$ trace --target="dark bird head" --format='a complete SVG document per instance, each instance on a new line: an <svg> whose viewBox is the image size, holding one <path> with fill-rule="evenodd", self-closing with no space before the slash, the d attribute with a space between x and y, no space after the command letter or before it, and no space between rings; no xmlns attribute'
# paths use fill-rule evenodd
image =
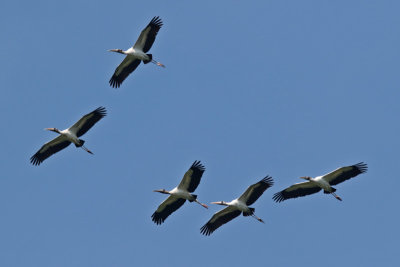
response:
<svg viewBox="0 0 400 267"><path fill-rule="evenodd" d="M300 177L300 179L302 179L310 181L312 178L313 177L303 176L305 177Z"/></svg>
<svg viewBox="0 0 400 267"><path fill-rule="evenodd" d="M227 206L229 205L225 202L223 201L219 201L217 202L211 202L211 204L215 204L220 205Z"/></svg>
<svg viewBox="0 0 400 267"><path fill-rule="evenodd" d="M165 194L170 194L167 190L163 189L158 189L160 190L153 190L153 192L157 192Z"/></svg>
<svg viewBox="0 0 400 267"><path fill-rule="evenodd" d="M52 131L60 134L60 131L56 128L45 128L45 130Z"/></svg>
<svg viewBox="0 0 400 267"><path fill-rule="evenodd" d="M107 51L120 53L122 54L125 54L123 50L121 49L111 49Z"/></svg>

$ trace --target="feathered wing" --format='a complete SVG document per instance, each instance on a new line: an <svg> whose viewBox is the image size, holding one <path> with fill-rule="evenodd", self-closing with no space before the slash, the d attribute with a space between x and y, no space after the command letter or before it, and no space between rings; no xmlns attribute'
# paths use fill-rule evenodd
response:
<svg viewBox="0 0 400 267"><path fill-rule="evenodd" d="M237 217L241 214L241 211L232 206L229 206L214 214L210 220L203 226L201 227L200 231L203 235L207 235L207 236L211 234L217 229L224 224L232 220Z"/></svg>
<svg viewBox="0 0 400 267"><path fill-rule="evenodd" d="M61 135L43 145L30 159L30 162L34 165L39 165L46 159L52 155L67 147L72 143L63 136Z"/></svg>
<svg viewBox="0 0 400 267"><path fill-rule="evenodd" d="M119 88L122 83L139 65L141 61L130 55L127 55L125 58L116 69L114 73L109 82L110 86L114 88Z"/></svg>
<svg viewBox="0 0 400 267"><path fill-rule="evenodd" d="M321 189L320 187L312 183L307 181L307 182L298 183L291 186L273 195L273 200L277 202L281 202L288 199L300 197L316 193L320 191Z"/></svg>
<svg viewBox="0 0 400 267"><path fill-rule="evenodd" d="M361 162L354 165L339 168L325 175L324 174L324 179L331 185L335 185L345 181L354 177L362 173L366 172L368 168L366 163Z"/></svg>
<svg viewBox="0 0 400 267"><path fill-rule="evenodd" d="M151 217L152 217L153 222L157 224L158 225L163 223L167 217L177 210L178 209L184 204L186 200L185 199L176 197L177 196L170 195L165 201L161 203L157 209L153 214Z"/></svg>
<svg viewBox="0 0 400 267"><path fill-rule="evenodd" d="M180 183L178 186L179 189L183 189L186 190L191 193L195 191L199 184L201 180L203 174L205 170L205 168L201 163L200 161L194 161L194 162L190 168L185 174Z"/></svg>
<svg viewBox="0 0 400 267"><path fill-rule="evenodd" d="M149 51L153 44L155 40L157 34L163 24L162 20L157 16L155 16L146 27L147 28L143 29L138 39L134 45L133 48L141 50L145 53Z"/></svg>
<svg viewBox="0 0 400 267"><path fill-rule="evenodd" d="M104 107L100 107L95 110L85 115L77 122L72 126L68 129L71 131L75 133L79 137L83 135L101 119L106 116L106 110Z"/></svg>
<svg viewBox="0 0 400 267"><path fill-rule="evenodd" d="M271 176L267 176L257 183L254 184L248 187L244 193L238 199L244 202L249 206L253 204L264 192L267 189L273 185L273 181Z"/></svg>

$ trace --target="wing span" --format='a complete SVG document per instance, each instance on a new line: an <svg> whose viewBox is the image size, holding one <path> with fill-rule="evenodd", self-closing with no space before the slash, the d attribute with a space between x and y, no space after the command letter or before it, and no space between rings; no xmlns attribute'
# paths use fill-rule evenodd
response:
<svg viewBox="0 0 400 267"><path fill-rule="evenodd" d="M273 199L273 200L277 202L281 202L288 199L300 197L316 193L322 189L318 186L312 183L307 181L307 182L298 183L291 186L278 193L274 194Z"/></svg>

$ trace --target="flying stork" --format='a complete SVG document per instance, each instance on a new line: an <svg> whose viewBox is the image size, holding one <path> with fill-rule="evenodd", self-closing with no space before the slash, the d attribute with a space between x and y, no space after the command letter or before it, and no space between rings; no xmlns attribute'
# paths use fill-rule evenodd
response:
<svg viewBox="0 0 400 267"><path fill-rule="evenodd" d="M161 63L156 61L152 59L152 54L146 54L152 46L155 40L157 34L163 24L162 20L157 16L155 16L141 33L139 37L134 46L125 51L121 49L112 49L108 51L115 52L126 55L125 59L124 59L116 69L114 73L109 82L113 88L118 88L127 77L137 68L141 61L145 64L151 62L162 67L166 67Z"/></svg>
<svg viewBox="0 0 400 267"><path fill-rule="evenodd" d="M299 178L307 180L308 181L295 184L289 187L278 193L274 194L273 199L277 202L281 202L288 199L300 197L316 193L323 189L325 194L331 194L338 200L342 201L342 199L335 194L336 189L331 186L336 185L356 176L367 171L367 164L361 162L354 165L342 167L335 170L327 174L313 178L307 176Z"/></svg>
<svg viewBox="0 0 400 267"><path fill-rule="evenodd" d="M199 204L205 208L208 208L208 206L202 203L197 200L197 195L192 194L198 186L201 180L201 178L206 168L198 161L194 161L194 162L188 171L186 172L179 185L170 191L163 189L158 190L154 190L154 192L157 192L171 195L163 202L162 202L152 216L151 216L154 223L158 225L163 223L167 217L177 210L184 204L187 199L190 202L195 202Z"/></svg>
<svg viewBox="0 0 400 267"><path fill-rule="evenodd" d="M104 107L100 107L90 113L85 115L78 121L73 125L66 129L61 131L56 128L44 128L47 130L55 132L59 134L59 136L43 145L31 158L30 160L33 165L39 165L46 159L52 155L67 147L72 143L74 143L76 147L80 147L89 153L94 154L84 146L85 141L78 138L83 135L95 124L102 118L106 115L106 110Z"/></svg>
<svg viewBox="0 0 400 267"><path fill-rule="evenodd" d="M227 207L220 211L214 214L210 220L203 226L201 227L200 232L205 235L210 235L217 229L224 224L230 221L238 216L243 212L243 216L251 216L261 222L264 223L262 219L258 217L254 214L255 209L250 207L264 192L267 189L273 185L273 180L271 176L267 176L261 180L257 183L250 186L247 189L239 198L235 199L230 202L218 201L220 202L212 202L212 204L215 204L227 206Z"/></svg>

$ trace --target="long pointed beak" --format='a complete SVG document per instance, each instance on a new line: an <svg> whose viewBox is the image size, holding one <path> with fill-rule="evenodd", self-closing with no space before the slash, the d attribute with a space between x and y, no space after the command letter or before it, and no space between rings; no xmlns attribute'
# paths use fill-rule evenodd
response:
<svg viewBox="0 0 400 267"><path fill-rule="evenodd" d="M51 130L53 129L51 128L44 128L44 130L52 131Z"/></svg>
<svg viewBox="0 0 400 267"><path fill-rule="evenodd" d="M170 194L163 189L158 189L160 190L153 190L153 192L157 192L165 194Z"/></svg>
<svg viewBox="0 0 400 267"><path fill-rule="evenodd" d="M212 202L209 204L217 204L217 205L222 203L218 202Z"/></svg>

